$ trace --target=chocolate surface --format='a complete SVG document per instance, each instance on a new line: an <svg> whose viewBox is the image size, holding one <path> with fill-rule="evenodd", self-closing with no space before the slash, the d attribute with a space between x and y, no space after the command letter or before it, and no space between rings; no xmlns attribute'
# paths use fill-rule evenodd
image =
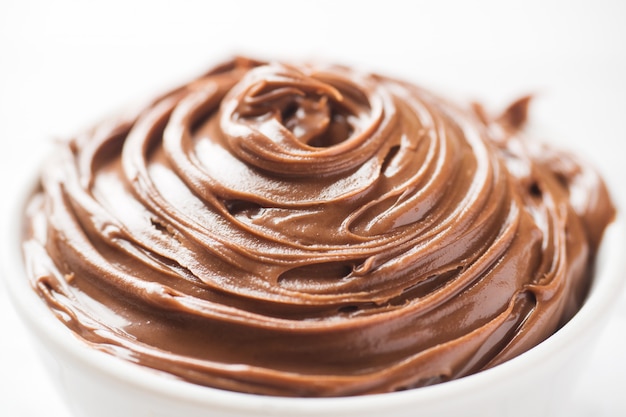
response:
<svg viewBox="0 0 626 417"><path fill-rule="evenodd" d="M479 105L464 109L408 83L339 66L271 64L238 58L149 103L135 115L116 118L64 143L44 166L39 186L26 207L23 247L25 263L33 287L65 324L92 347L199 384L243 392L291 396L345 396L415 388L465 376L502 363L544 340L577 312L589 287L593 260L603 232L615 214L605 186L596 173L571 156L527 138L523 131L529 98L520 99L498 117L490 117Z"/></svg>

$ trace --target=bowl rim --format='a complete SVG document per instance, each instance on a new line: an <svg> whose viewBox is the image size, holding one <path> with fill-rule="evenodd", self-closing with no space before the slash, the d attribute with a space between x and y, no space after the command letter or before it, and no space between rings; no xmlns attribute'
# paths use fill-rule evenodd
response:
<svg viewBox="0 0 626 417"><path fill-rule="evenodd" d="M559 352L564 347L575 341L578 335L591 326L603 326L607 320L597 323L598 318L608 314L618 301L625 283L621 276L626 260L621 253L626 246L626 225L624 217L618 207L615 219L605 230L596 261L596 277L593 281L585 302L575 316L550 337L522 354L499 365L472 375L435 385L397 392L356 396L321 398L312 398L269 396L230 391L195 384L182 380L163 372L130 362L90 347L80 339L55 316L30 286L23 266L21 248L19 244L22 230L23 209L37 182L31 179L22 190L7 218L2 219L4 235L0 242L0 271L14 308L18 311L22 324L28 328L29 332L44 336L46 340L75 360L111 378L155 393L161 397L182 400L186 403L241 411L258 411L259 407L286 412L306 409L308 413L387 410L390 403L399 406L406 404L430 404L462 395L477 395L495 384L505 383L513 375L532 370L534 365Z"/></svg>

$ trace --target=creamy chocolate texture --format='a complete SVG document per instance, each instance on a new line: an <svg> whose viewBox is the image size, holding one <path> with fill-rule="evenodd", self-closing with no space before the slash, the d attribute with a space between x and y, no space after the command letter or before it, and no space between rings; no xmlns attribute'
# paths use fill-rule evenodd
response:
<svg viewBox="0 0 626 417"><path fill-rule="evenodd" d="M499 117L492 117L479 106L460 108L412 84L339 66L270 64L238 57L150 103L137 114L109 121L61 145L42 170L41 180L26 209L23 246L26 268L33 287L65 325L92 347L198 384L243 392L290 396L345 396L408 389L451 380L498 365L546 339L577 312L588 290L595 252L614 211L605 186L596 173L569 155L528 139L523 132L529 98L517 101Z"/></svg>

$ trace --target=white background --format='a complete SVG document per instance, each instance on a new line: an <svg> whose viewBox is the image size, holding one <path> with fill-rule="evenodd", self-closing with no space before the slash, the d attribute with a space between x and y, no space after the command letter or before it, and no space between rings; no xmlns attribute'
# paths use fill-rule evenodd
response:
<svg viewBox="0 0 626 417"><path fill-rule="evenodd" d="M519 94L534 93L537 97L531 116L548 139L584 155L604 173L622 207L626 201L623 183L626 171L626 2L616 0L572 1L335 1L298 2L294 1L112 1L98 2L0 0L0 197L2 224L6 224L25 178L34 172L38 160L54 138L67 136L114 111L200 73L219 60L237 54L290 60L311 58L339 62L402 77L458 99L480 99L494 112ZM68 415L32 352L30 343L0 284L0 417L51 415L61 417ZM622 393L626 377L626 295L622 299L570 401L562 410L561 416L626 416L626 396ZM1 229L3 243L7 231Z"/></svg>

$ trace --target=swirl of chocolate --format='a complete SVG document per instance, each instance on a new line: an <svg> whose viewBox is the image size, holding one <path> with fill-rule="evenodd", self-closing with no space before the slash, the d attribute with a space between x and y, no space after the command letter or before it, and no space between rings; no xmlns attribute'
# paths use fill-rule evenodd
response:
<svg viewBox="0 0 626 417"><path fill-rule="evenodd" d="M520 129L526 118L527 98L514 103L500 118L490 118L478 105L469 111L455 106L414 85L344 67L264 63L240 57L151 102L136 115L114 119L62 145L48 163L25 212L24 259L33 286L65 325L95 348L199 384L243 392L292 396L338 396L385 392L428 385L468 375L504 362L546 339L579 309L589 285L592 264L602 233L615 214L606 189L597 175L572 157L526 139Z"/></svg>

